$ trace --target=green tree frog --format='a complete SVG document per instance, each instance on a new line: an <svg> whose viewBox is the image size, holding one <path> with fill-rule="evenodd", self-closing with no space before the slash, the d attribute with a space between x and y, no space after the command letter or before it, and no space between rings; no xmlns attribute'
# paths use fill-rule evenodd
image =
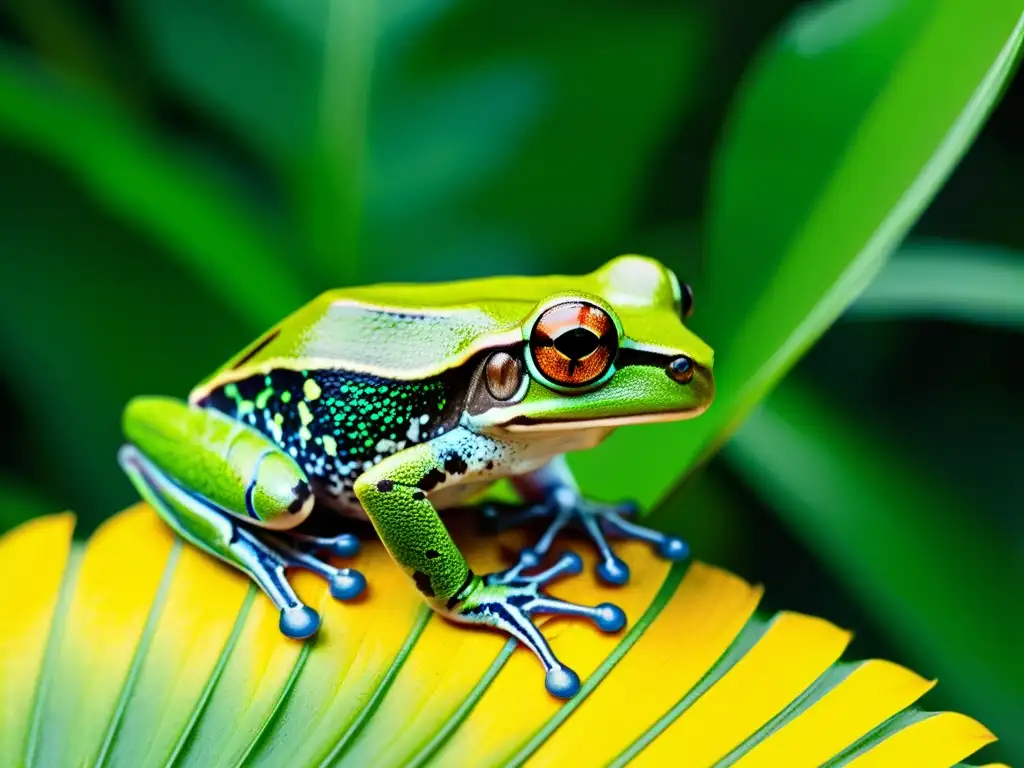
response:
<svg viewBox="0 0 1024 768"><path fill-rule="evenodd" d="M646 257L627 254L584 276L500 277L435 284L388 284L328 291L280 322L193 389L187 401L155 396L136 397L124 409L125 442L118 460L140 493L181 537L248 574L280 609L280 630L289 637L306 638L318 630L321 617L295 595L285 569L305 568L325 578L335 599L352 599L366 584L359 571L332 566L330 556L355 556L359 541L349 532L330 537L299 532L313 507L368 518L385 546L435 611L457 622L490 626L514 636L540 659L551 694L570 698L579 688L578 676L556 658L532 618L543 613L586 618L608 633L625 626L624 612L610 602L591 607L554 599L541 589L553 579L582 570L580 556L570 552L538 572L558 533L569 523L579 523L599 549L599 577L614 585L626 583L630 573L606 541L606 534L648 541L670 560L687 556L686 544L631 521L629 506L597 503L583 498L562 456L595 446L620 425L697 417L713 401L712 350L684 326L693 296L668 268ZM507 522L549 518L545 534L507 571L477 576L449 535L438 511L463 503L500 478L510 478L527 502Z"/></svg>

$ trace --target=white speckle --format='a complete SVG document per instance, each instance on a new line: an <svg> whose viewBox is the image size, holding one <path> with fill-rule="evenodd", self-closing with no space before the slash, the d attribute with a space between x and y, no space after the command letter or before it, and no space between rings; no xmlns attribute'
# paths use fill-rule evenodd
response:
<svg viewBox="0 0 1024 768"><path fill-rule="evenodd" d="M412 443L419 442L420 424L418 420L413 420L410 425L406 434L408 441Z"/></svg>
<svg viewBox="0 0 1024 768"><path fill-rule="evenodd" d="M425 413L425 414L421 415L419 419L419 423L423 425L425 425L429 420L429 415Z"/></svg>
<svg viewBox="0 0 1024 768"><path fill-rule="evenodd" d="M394 452L397 450L397 446L394 441L387 439L381 439L375 447L375 451L381 454L389 454Z"/></svg>

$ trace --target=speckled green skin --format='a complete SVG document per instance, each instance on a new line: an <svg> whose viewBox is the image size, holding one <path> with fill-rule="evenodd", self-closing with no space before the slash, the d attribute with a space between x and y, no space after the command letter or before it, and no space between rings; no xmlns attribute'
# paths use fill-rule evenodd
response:
<svg viewBox="0 0 1024 768"><path fill-rule="evenodd" d="M620 565L600 533L598 520L603 514L620 533L658 543L660 537L582 499L564 463L551 463L567 452L590 448L621 424L694 417L713 399L712 351L680 322L680 285L673 274L653 260L627 255L586 276L493 278L440 285L387 285L328 292L280 323L197 387L186 403L165 398L137 398L125 409L122 465L141 493L181 535L251 575L282 610L282 631L301 638L316 630L320 618L299 602L284 576L285 567L307 567L329 579L336 597L352 597L358 589L359 573L332 567L315 555L313 543L352 553L338 540L305 541L288 531L307 517L314 501L347 514L366 514L394 559L406 570L434 609L456 620L500 627L531 647L548 669L548 688L559 696L574 691L573 674L557 662L529 618L534 613L565 613L588 617L610 632L626 620L612 605L589 608L558 602L538 592L540 585L579 566L572 556L540 575L524 576L523 569L539 563L557 532L577 512L601 549L613 583ZM449 535L438 512L497 479L510 476L557 516L548 535L509 572L476 576ZM528 342L535 321L545 309L564 301L585 301L607 312L619 333L616 362L598 382L575 390L547 381L532 359ZM497 350L522 360L524 375L517 394L498 402L482 384L483 362ZM681 384L666 374L669 363L681 355L693 363L693 379Z"/></svg>
<svg viewBox="0 0 1024 768"><path fill-rule="evenodd" d="M390 554L413 576L417 586L435 609L448 612L453 607L448 603L473 587L473 575L471 570L421 486L425 477L445 476L444 445L462 437L462 429L437 439L436 444L421 444L383 462L360 476L355 485L356 495L373 522ZM474 452L469 458L473 465L471 471L459 466L463 473L480 469L493 447L484 438L464 444Z"/></svg>

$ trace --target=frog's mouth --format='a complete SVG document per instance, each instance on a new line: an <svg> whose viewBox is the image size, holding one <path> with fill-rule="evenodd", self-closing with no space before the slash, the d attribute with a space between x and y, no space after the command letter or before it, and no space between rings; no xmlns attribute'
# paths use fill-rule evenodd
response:
<svg viewBox="0 0 1024 768"><path fill-rule="evenodd" d="M698 417L710 407L710 402L684 410L659 412L644 414L573 419L538 419L527 416L520 416L497 427L510 432L532 432L536 431L565 432L588 429L616 428L622 426L687 420Z"/></svg>

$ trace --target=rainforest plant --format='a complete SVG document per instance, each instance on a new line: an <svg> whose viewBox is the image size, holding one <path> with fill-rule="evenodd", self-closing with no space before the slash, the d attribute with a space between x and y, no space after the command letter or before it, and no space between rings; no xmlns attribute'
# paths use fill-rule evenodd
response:
<svg viewBox="0 0 1024 768"><path fill-rule="evenodd" d="M1017 253L971 242L987 236L968 226L942 238L949 207L911 233L1012 81L1023 25L1020 4L1006 0L842 0L794 8L771 2L747 9L765 39L746 41L714 3L565 4L504 10L481 4L136 0L95 4L13 2L0 13L0 196L0 337L9 439L2 455L0 571L8 584L0 659L0 763L29 764L292 764L563 761L586 747L596 764L661 759L772 764L779 754L804 756L808 764L885 761L951 765L999 735L1003 756L1024 756L1018 725L1024 698L1021 534L995 487L1019 501L1010 438L972 444L949 434L1013 435L1013 389L992 373L1019 348L1024 268ZM133 394L182 393L232 352L326 287L391 280L424 281L484 274L584 272L622 252L650 252L695 286L694 329L716 349L717 402L700 420L617 431L601 448L569 459L587 493L610 500L637 498L649 522L689 538L698 559L679 566L651 565L622 596L632 622L621 636L547 627L584 678L580 698L561 705L520 684L521 653L489 634L457 640L413 603L384 617L377 602L324 606L326 635L314 644L289 642L269 631L277 617L247 583L174 539L145 507L130 508L72 546L72 518L43 513L76 508L79 541L134 498L115 465L120 409ZM1012 161L966 164L980 179L963 205L993 217L992 178L1016 190ZM851 636L837 624L866 633L864 653L900 657L924 676L887 662L838 662ZM392 595L406 589L371 543L358 566ZM905 374L925 411L910 429L911 408L884 385ZM554 591L594 605L607 597L587 576ZM908 709L938 677L937 708L967 712L930 717ZM504 543L466 529L476 559L501 559ZM899 335L921 317L942 317L941 337ZM784 382L792 367L845 312L846 321ZM455 677L437 670L457 646L468 662ZM956 460L952 469L926 453L937 445ZM322 605L311 581L303 597Z"/></svg>

